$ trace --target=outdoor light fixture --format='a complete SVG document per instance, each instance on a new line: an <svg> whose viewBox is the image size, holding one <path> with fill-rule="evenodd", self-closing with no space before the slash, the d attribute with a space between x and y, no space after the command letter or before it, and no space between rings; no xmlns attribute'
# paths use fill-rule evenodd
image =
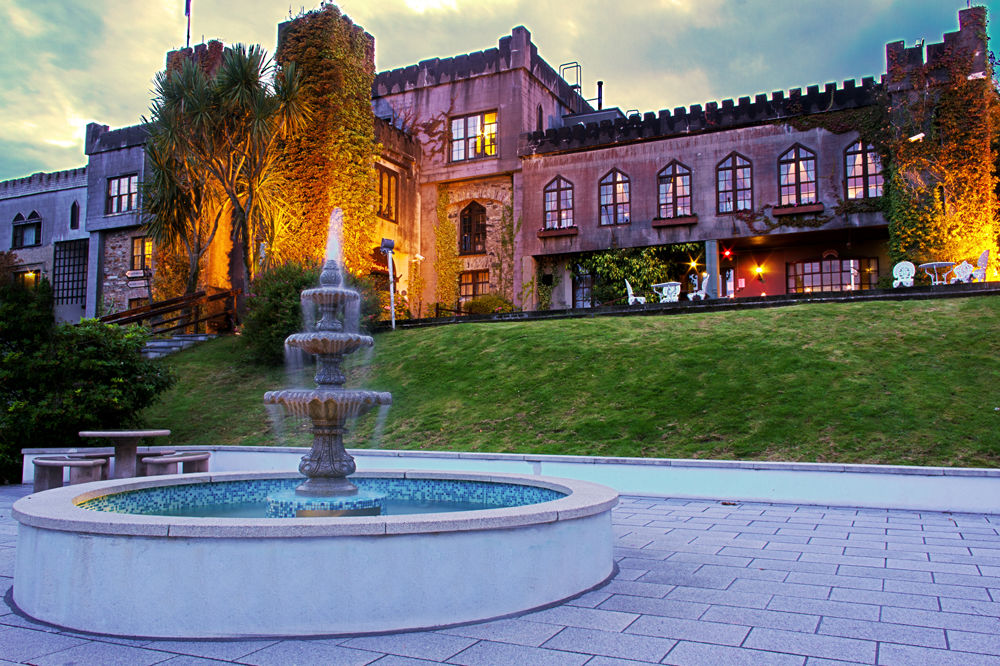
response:
<svg viewBox="0 0 1000 666"><path fill-rule="evenodd" d="M764 281L764 268L761 264L754 267L754 271L758 280L763 283Z"/></svg>
<svg viewBox="0 0 1000 666"><path fill-rule="evenodd" d="M386 238L381 239L380 251L386 255L390 280L389 284L390 292L391 329L395 330L395 312L394 289L394 273L393 258L394 240Z"/></svg>
<svg viewBox="0 0 1000 666"><path fill-rule="evenodd" d="M418 253L414 256L414 260L418 262L422 261L426 258L424 256Z"/></svg>
<svg viewBox="0 0 1000 666"><path fill-rule="evenodd" d="M925 133L921 132L908 138L909 143L910 142L917 142L922 141L925 136Z"/></svg>

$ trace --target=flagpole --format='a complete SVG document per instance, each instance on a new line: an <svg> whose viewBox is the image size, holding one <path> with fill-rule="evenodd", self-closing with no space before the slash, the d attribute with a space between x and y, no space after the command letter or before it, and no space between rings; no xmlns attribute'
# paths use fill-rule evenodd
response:
<svg viewBox="0 0 1000 666"><path fill-rule="evenodd" d="M191 0L185 0L185 14L187 18L186 48L190 48L190 37L191 15Z"/></svg>

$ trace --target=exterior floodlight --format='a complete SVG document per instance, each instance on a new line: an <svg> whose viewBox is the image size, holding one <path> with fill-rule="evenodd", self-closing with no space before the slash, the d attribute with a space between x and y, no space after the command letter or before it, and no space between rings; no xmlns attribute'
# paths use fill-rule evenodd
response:
<svg viewBox="0 0 1000 666"><path fill-rule="evenodd" d="M909 143L910 142L917 142L922 141L925 136L925 133L921 132L908 138Z"/></svg>
<svg viewBox="0 0 1000 666"><path fill-rule="evenodd" d="M390 292L391 329L395 330L395 310L394 287L394 275L393 256L394 240L386 238L381 239L380 251L387 256L387 262L390 280L389 286Z"/></svg>
<svg viewBox="0 0 1000 666"><path fill-rule="evenodd" d="M417 253L414 257L414 260L418 262L422 261L426 258L421 254Z"/></svg>

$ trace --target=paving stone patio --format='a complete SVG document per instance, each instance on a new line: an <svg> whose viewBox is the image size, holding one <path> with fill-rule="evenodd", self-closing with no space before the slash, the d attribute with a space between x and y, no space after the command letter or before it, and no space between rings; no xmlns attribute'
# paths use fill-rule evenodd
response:
<svg viewBox="0 0 1000 666"><path fill-rule="evenodd" d="M642 664L751 664L774 665L867 664L1000 665L1000 515L964 514L685 500L624 496L614 515L619 573L607 586L554 608L499 621L440 630L381 636L310 639L206 641L129 640L86 635L34 623L14 613L7 603L0 604L0 663L59 664L344 664L398 666L425 664L620 666ZM30 486L0 486L0 596L12 586L17 525L9 513L14 501L30 492Z"/></svg>

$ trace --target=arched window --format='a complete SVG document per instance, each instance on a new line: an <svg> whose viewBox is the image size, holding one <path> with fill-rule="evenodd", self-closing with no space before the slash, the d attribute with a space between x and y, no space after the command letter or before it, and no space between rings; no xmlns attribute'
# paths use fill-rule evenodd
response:
<svg viewBox="0 0 1000 666"><path fill-rule="evenodd" d="M795 206L816 203L817 197L816 157L813 152L797 144L778 158L780 203L781 206Z"/></svg>
<svg viewBox="0 0 1000 666"><path fill-rule="evenodd" d="M41 219L37 211L32 210L26 221L21 213L16 214L12 222L12 238L11 249L19 249L41 245Z"/></svg>
<svg viewBox="0 0 1000 666"><path fill-rule="evenodd" d="M752 171L752 164L746 157L734 152L717 165L717 213L731 213L739 211L748 211L752 209L753 201L752 190L753 186Z"/></svg>
<svg viewBox="0 0 1000 666"><path fill-rule="evenodd" d="M877 153L871 144L864 144L859 140L848 147L845 152L846 199L858 199L880 197L883 191L883 178L881 164Z"/></svg>
<svg viewBox="0 0 1000 666"><path fill-rule="evenodd" d="M79 217L80 211L78 203L74 201L71 205L70 210L70 214L69 227L74 230L79 229Z"/></svg>
<svg viewBox="0 0 1000 666"><path fill-rule="evenodd" d="M486 245L486 211L483 206L474 201L461 211L460 218L460 229L459 254L484 254Z"/></svg>
<svg viewBox="0 0 1000 666"><path fill-rule="evenodd" d="M544 189L544 228L549 229L572 227L574 223L573 216L573 184L560 176L552 180Z"/></svg>
<svg viewBox="0 0 1000 666"><path fill-rule="evenodd" d="M628 176L616 169L613 169L599 181L600 225L628 224L630 219L630 182Z"/></svg>
<svg viewBox="0 0 1000 666"><path fill-rule="evenodd" d="M674 218L692 215L691 174L690 169L677 161L673 161L658 173L658 218Z"/></svg>

